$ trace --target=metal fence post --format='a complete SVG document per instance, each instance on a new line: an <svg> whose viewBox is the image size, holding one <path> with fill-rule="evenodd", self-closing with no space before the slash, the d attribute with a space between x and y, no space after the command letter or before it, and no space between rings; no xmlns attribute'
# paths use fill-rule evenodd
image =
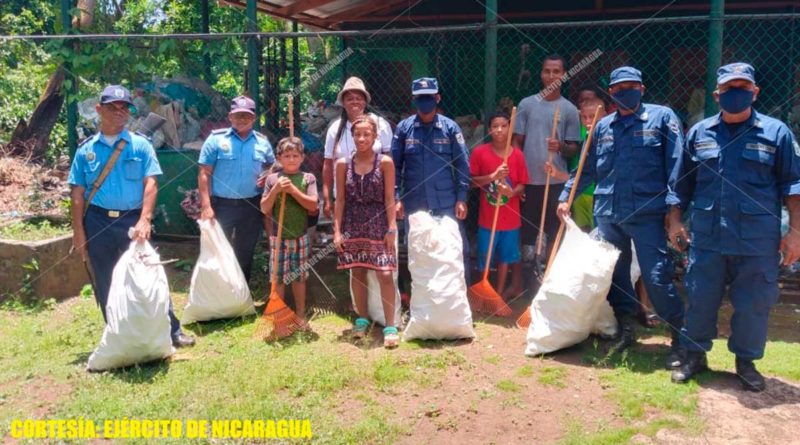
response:
<svg viewBox="0 0 800 445"><path fill-rule="evenodd" d="M77 128L78 116L76 98L78 92L77 77L73 75L71 63L65 60L63 63L65 72L65 79L70 80L70 87L64 89L65 101L67 116L67 143L70 159L72 159L77 149ZM72 17L70 12L72 8L72 2L69 0L61 0L60 4L60 8L62 20L63 34L71 34L71 27ZM75 42L71 41L67 41L65 45L75 49Z"/></svg>
<svg viewBox="0 0 800 445"><path fill-rule="evenodd" d="M205 81L210 84L213 84L212 64L210 55L209 54L209 40L203 40L203 56ZM210 31L209 8L209 0L200 0L201 24L201 32L207 35Z"/></svg>
<svg viewBox="0 0 800 445"><path fill-rule="evenodd" d="M718 107L713 97L713 92L716 88L716 72L721 64L724 26L724 0L711 0L711 4L709 28L707 68L705 100L705 116L708 117L718 112Z"/></svg>
<svg viewBox="0 0 800 445"><path fill-rule="evenodd" d="M255 102L256 106L256 116L258 117L255 122L254 129L260 130L260 113L261 107L259 98L258 65L258 42L256 36L249 36L247 42L247 62L248 84L248 93ZM257 21L257 17L256 0L247 0L247 14L248 22L247 31L253 33L258 32Z"/></svg>
<svg viewBox="0 0 800 445"><path fill-rule="evenodd" d="M485 57L484 80L484 120L485 129L484 136L488 135L489 129L489 119L494 111L496 102L497 55L497 0L487 0L485 8Z"/></svg>

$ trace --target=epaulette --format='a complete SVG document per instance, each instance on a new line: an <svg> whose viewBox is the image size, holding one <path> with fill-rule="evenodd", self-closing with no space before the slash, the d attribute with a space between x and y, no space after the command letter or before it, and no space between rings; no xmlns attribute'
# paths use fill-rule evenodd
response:
<svg viewBox="0 0 800 445"><path fill-rule="evenodd" d="M225 133L230 129L228 128L223 128L219 129L216 129L211 132L213 134L221 134Z"/></svg>
<svg viewBox="0 0 800 445"><path fill-rule="evenodd" d="M139 132L140 131L135 131L134 134L143 138L147 141L152 143L152 139L151 137Z"/></svg>

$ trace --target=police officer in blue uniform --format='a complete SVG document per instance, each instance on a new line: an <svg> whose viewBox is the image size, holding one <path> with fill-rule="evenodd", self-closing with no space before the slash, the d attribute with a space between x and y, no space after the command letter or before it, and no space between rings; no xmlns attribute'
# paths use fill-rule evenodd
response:
<svg viewBox="0 0 800 445"><path fill-rule="evenodd" d="M672 338L671 349L665 364L670 369L680 365L683 354L679 337L684 317L684 307L672 280L674 267L667 253L665 221L669 175L681 153L683 140L680 122L673 111L666 107L642 102L641 98L645 90L640 71L627 65L614 70L611 74L608 93L618 105L618 111L600 120L596 125L577 193L581 193L591 183L596 182L594 210L600 236L620 250L608 298L620 326L620 338L612 350L619 352L635 343L634 320L638 301L631 282L630 273L632 256L631 240L635 246L645 286L657 313L669 326ZM560 197L558 212L561 217L570 214L566 201L574 182L574 172Z"/></svg>
<svg viewBox="0 0 800 445"><path fill-rule="evenodd" d="M758 112L751 106L759 93L753 67L745 63L733 63L719 68L715 96L722 112L695 124L688 133L682 158L675 168L671 180L676 185L669 216L670 236L677 244L679 238L690 239L688 270L685 279L689 302L684 343L688 351L685 363L672 373L672 381L681 383L707 368L706 354L717 334L717 316L726 285L734 308L728 347L735 355L736 372L745 390L763 391L767 384L752 362L763 357L766 342L769 309L779 299L778 272L781 251L784 265L794 264L800 254L800 148L789 128L782 122ZM790 231L782 240L780 235L781 199L790 211ZM690 204L690 238L681 222L681 213Z"/></svg>
<svg viewBox="0 0 800 445"><path fill-rule="evenodd" d="M143 136L131 133L125 129L133 104L129 91L120 85L111 85L103 90L96 111L100 120L99 132L84 142L77 150L71 166L68 182L71 186L73 238L73 246L82 256L84 260L88 257L94 271L95 297L105 320L107 303L114 266L132 242L127 233L133 227L133 240L149 240L151 232L151 225L157 192L157 178L162 172L151 143ZM125 141L124 146L108 175L92 199L84 216L83 209L94 185L121 139ZM170 305L171 335L175 347L192 346L195 342L193 338L183 333Z"/></svg>
<svg viewBox="0 0 800 445"><path fill-rule="evenodd" d="M392 155L396 170L396 198L397 214L400 218L423 209L435 216L447 216L455 218L459 223L463 245L463 252L466 283L470 285L469 248L464 222L467 215L467 195L470 180L467 149L460 127L452 120L436 112L436 106L441 99L436 78L425 77L412 81L412 93L417 113L400 122L396 129L392 144ZM406 234L408 229L406 217Z"/></svg>
<svg viewBox="0 0 800 445"><path fill-rule="evenodd" d="M216 219L221 225L226 236L231 244L245 277L249 281L251 274L254 250L263 229L263 215L260 209L260 202L263 184L258 181L263 171L275 161L273 149L265 136L252 130L256 118L254 101L248 97L240 96L233 99L228 117L232 127L213 131L202 145L199 161L198 185L201 203L201 219Z"/></svg>

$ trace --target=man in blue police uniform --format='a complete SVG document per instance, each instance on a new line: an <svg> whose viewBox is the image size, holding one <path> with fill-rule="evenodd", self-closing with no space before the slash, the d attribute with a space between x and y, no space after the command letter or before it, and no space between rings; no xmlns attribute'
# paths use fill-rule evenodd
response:
<svg viewBox="0 0 800 445"><path fill-rule="evenodd" d="M452 120L436 112L436 106L441 99L436 78L423 77L412 82L412 93L417 113L400 122L396 129L392 144L392 154L396 171L396 204L398 218L425 209L435 216L447 216L455 218L459 223L463 245L463 253L466 283L470 285L469 247L464 222L467 215L467 195L470 180L467 149L460 127Z"/></svg>
<svg viewBox="0 0 800 445"><path fill-rule="evenodd" d="M685 279L689 302L684 342L688 351L685 363L672 373L672 381L681 383L707 368L706 354L717 334L717 316L726 285L734 308L728 347L735 355L736 372L746 390L761 391L767 386L752 362L763 357L766 342L769 309L780 297L777 280L781 251L785 266L794 263L800 255L800 149L790 129L784 123L756 111L751 105L759 93L753 67L745 63L733 63L719 68L715 96L722 112L698 123L688 132L684 152L671 177L675 189L669 216L670 237L677 246L680 238L690 241L688 270ZM784 238L780 237L781 197L789 209L791 230ZM691 201L690 238L681 222L681 214Z"/></svg>
<svg viewBox="0 0 800 445"><path fill-rule="evenodd" d="M240 96L233 99L228 117L232 127L213 131L202 146L199 161L200 166L198 180L198 185L201 202L201 219L216 219L221 225L226 236L230 242L246 279L250 280L254 250L263 229L263 215L260 209L260 202L263 183L259 184L259 177L265 169L275 161L272 147L265 136L252 130L256 118L254 101L248 97Z"/></svg>
<svg viewBox="0 0 800 445"><path fill-rule="evenodd" d="M133 240L146 240L150 238L152 217L157 195L157 178L162 172L151 143L144 137L125 130L133 104L129 91L121 86L113 85L105 88L96 109L100 121L99 132L83 143L75 153L68 180L71 187L73 238L73 245L85 261L88 257L94 271L95 297L105 320L107 302L114 267L121 256L129 247L131 240L128 235L129 228L133 227ZM83 209L94 185L121 140L124 140L124 146L112 168L92 199L85 214ZM183 333L170 305L170 314L172 343L177 347L192 346L195 342L193 338Z"/></svg>
<svg viewBox="0 0 800 445"><path fill-rule="evenodd" d="M614 272L608 298L620 326L620 340L612 349L619 352L635 343L634 318L639 303L631 283L630 272L632 256L631 240L635 246L645 287L658 315L667 323L671 332L671 348L665 364L670 369L680 365L683 354L679 337L684 317L684 306L672 281L674 267L667 253L665 221L667 210L668 178L681 153L683 140L680 122L673 111L667 107L640 102L645 89L640 71L627 65L612 71L608 92L618 105L618 111L600 120L596 125L577 193L581 193L591 183L596 182L594 210L600 236L621 251ZM560 197L559 216L569 215L569 208L565 202L574 183L574 172Z"/></svg>

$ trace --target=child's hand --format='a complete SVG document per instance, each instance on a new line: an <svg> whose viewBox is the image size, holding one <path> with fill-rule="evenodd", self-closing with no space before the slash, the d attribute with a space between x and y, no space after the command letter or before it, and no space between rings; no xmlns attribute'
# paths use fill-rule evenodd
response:
<svg viewBox="0 0 800 445"><path fill-rule="evenodd" d="M280 177L276 185L276 188L283 192L290 193L293 185L290 179L286 177Z"/></svg>
<svg viewBox="0 0 800 445"><path fill-rule="evenodd" d="M384 242L386 247L388 251L394 253L395 248L396 230L395 228L394 231L389 231L385 234L384 238Z"/></svg>
<svg viewBox="0 0 800 445"><path fill-rule="evenodd" d="M569 180L569 175L565 172L562 171L553 165L550 161L546 161L544 165L544 169L547 174L558 179L565 180Z"/></svg>
<svg viewBox="0 0 800 445"><path fill-rule="evenodd" d="M497 184L497 190L499 194L505 196L509 198L513 197L513 189L510 187L504 182L501 182Z"/></svg>
<svg viewBox="0 0 800 445"><path fill-rule="evenodd" d="M334 232L333 241L334 245L336 248L337 252L342 253L344 252L343 243L343 238L341 232L337 231Z"/></svg>
<svg viewBox="0 0 800 445"><path fill-rule="evenodd" d="M495 181L501 180L505 179L508 176L509 172L508 164L504 163L498 167L492 175L492 180Z"/></svg>

